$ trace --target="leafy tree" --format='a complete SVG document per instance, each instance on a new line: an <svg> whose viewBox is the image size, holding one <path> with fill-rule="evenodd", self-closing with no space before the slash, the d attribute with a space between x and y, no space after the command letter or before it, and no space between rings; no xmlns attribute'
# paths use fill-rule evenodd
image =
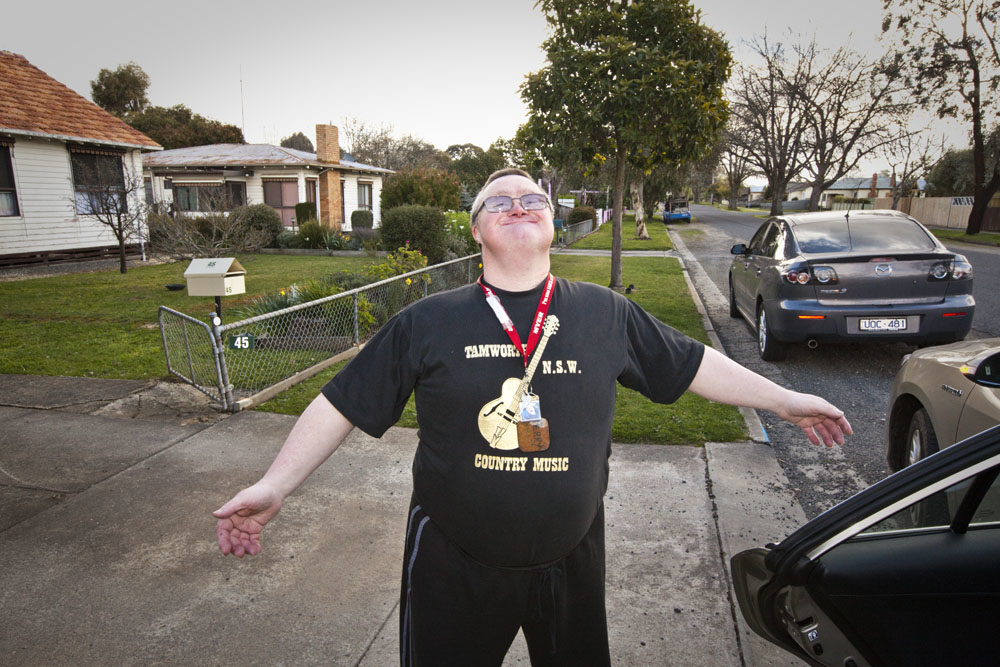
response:
<svg viewBox="0 0 1000 667"><path fill-rule="evenodd" d="M446 150L451 159L449 169L457 173L462 191L463 202L467 200L469 207L479 189L491 173L506 166L506 160L501 150L494 145L485 151L480 147L470 143L449 146Z"/></svg>
<svg viewBox="0 0 1000 667"><path fill-rule="evenodd" d="M297 132L282 139L279 146L283 147L290 148L311 153L315 153L315 149L310 139L301 132Z"/></svg>
<svg viewBox="0 0 1000 667"><path fill-rule="evenodd" d="M246 143L241 129L233 125L209 119L191 111L188 107L180 104L169 108L150 106L143 111L126 114L124 118L130 125L148 136L167 149L222 143Z"/></svg>
<svg viewBox="0 0 1000 667"><path fill-rule="evenodd" d="M953 149L946 152L931 168L927 176L926 192L928 196L935 197L960 196L973 196L974 190L974 169L971 149Z"/></svg>
<svg viewBox="0 0 1000 667"><path fill-rule="evenodd" d="M148 105L147 90L150 84L150 79L140 66L133 61L111 70L102 68L99 72L96 80L91 81L91 95L94 103L111 113L120 117L130 112L142 112Z"/></svg>
<svg viewBox="0 0 1000 667"><path fill-rule="evenodd" d="M457 210L460 205L460 187L458 177L455 173L432 168L421 167L399 171L385 178L382 187L380 201L382 211L387 211L392 208L403 205L419 205L436 207L443 210Z"/></svg>
<svg viewBox="0 0 1000 667"><path fill-rule="evenodd" d="M1000 187L1000 164L996 161L988 168L988 128L996 123L996 99L1000 81L1000 54L998 50L997 21L1000 14L1000 0L883 0L883 34L894 34L896 41L896 51L893 62L894 71L911 90L915 102L922 108L935 108L939 117L956 117L968 123L972 140L974 206L970 214L966 232L970 234L979 234L988 203Z"/></svg>
<svg viewBox="0 0 1000 667"><path fill-rule="evenodd" d="M552 162L573 150L582 164L595 164L610 158L614 165L614 189L611 288L622 289L621 232L626 165L646 170L666 162L697 159L708 149L726 120L726 104L721 94L730 69L731 56L724 38L701 23L699 14L687 0L621 0L609 3L599 0L539 0L553 34L543 43L549 64L540 71L528 76L520 91L529 108L528 134L539 151Z"/></svg>

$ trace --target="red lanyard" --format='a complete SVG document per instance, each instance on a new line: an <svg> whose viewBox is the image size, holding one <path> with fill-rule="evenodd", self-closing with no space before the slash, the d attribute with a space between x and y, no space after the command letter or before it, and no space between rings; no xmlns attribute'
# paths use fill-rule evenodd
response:
<svg viewBox="0 0 1000 667"><path fill-rule="evenodd" d="M527 366L531 355L539 341L544 321L549 308L555 283L555 277L550 273L547 279L539 301L526 346L522 342L509 316L501 303L498 295L484 283L481 276L477 281L484 293L488 304L494 312L516 349L521 352L525 366Z"/></svg>

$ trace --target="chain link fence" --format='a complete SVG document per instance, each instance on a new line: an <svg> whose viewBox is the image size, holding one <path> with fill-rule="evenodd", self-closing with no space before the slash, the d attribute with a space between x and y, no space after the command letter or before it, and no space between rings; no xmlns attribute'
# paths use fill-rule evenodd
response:
<svg viewBox="0 0 1000 667"><path fill-rule="evenodd" d="M169 372L192 385L222 404L223 408L234 412L260 403L287 388L354 354L360 344L366 341L395 314L411 303L425 296L471 283L477 279L482 269L479 254L412 272L334 295L228 324L210 325L161 305L159 320Z"/></svg>

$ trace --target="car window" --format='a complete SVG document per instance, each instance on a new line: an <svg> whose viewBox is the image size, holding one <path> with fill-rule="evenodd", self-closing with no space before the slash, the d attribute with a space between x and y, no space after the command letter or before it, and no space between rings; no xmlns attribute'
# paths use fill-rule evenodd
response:
<svg viewBox="0 0 1000 667"><path fill-rule="evenodd" d="M748 246L752 254L759 254L759 251L762 246L763 240L766 233L770 226L769 223L763 223L752 238Z"/></svg>
<svg viewBox="0 0 1000 667"><path fill-rule="evenodd" d="M909 220L897 220L856 218L849 221L845 218L841 220L800 224L795 226L794 234L802 252L809 253L852 252L898 252L931 250L935 248L934 242L920 226Z"/></svg>
<svg viewBox="0 0 1000 667"><path fill-rule="evenodd" d="M945 527L949 526L971 485L974 478L970 478L936 493L932 494L871 526L858 535L905 530ZM970 526L1000 522L1000 477L994 480L982 501L979 504L971 519Z"/></svg>
<svg viewBox="0 0 1000 667"><path fill-rule="evenodd" d="M781 238L780 227L777 223L772 223L768 229L763 240L760 255L773 258L777 253Z"/></svg>

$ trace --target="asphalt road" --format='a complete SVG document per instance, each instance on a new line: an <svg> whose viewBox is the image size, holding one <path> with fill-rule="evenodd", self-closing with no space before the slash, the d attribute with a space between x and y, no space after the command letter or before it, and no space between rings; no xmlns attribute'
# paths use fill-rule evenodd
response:
<svg viewBox="0 0 1000 667"><path fill-rule="evenodd" d="M824 345L810 351L805 345L792 346L786 359L777 363L762 362L757 354L755 333L750 323L728 317L728 268L732 259L729 250L734 243L747 242L763 220L746 213L736 213L703 206L692 206L695 224L674 227L707 274L700 283L695 275L695 283L707 305L710 316L728 352L737 361L787 387L824 396L846 412L855 432L844 447L831 450L811 446L799 430L766 413L761 415L776 454L807 516L811 518L889 474L884 454L885 411L891 384L903 356L916 348L900 343ZM974 266L977 307L971 337L1000 336L1000 298L993 287L1000 283L1000 252L963 244L959 249Z"/></svg>

